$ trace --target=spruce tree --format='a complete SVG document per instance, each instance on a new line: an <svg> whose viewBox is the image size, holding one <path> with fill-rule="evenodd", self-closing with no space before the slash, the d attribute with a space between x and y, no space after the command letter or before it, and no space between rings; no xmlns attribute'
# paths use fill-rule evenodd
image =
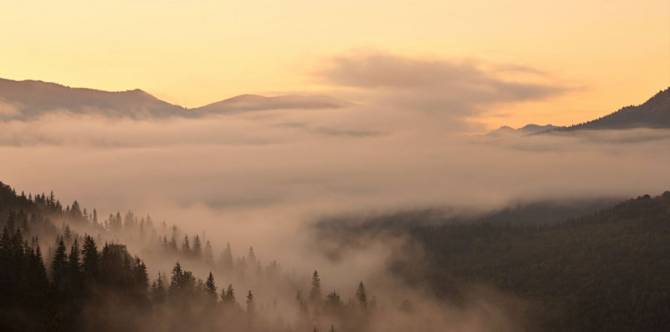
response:
<svg viewBox="0 0 670 332"><path fill-rule="evenodd" d="M231 271L233 268L233 259L232 250L229 242L228 244L227 242L226 247L222 253L221 259L221 263L222 267L225 271Z"/></svg>
<svg viewBox="0 0 670 332"><path fill-rule="evenodd" d="M135 259L135 263L133 266L133 287L137 296L139 300L143 301L147 299L148 278L146 266L137 256Z"/></svg>
<svg viewBox="0 0 670 332"><path fill-rule="evenodd" d="M65 290L65 285L67 278L67 269L66 250L64 242L62 237L58 237L57 244L53 259L51 265L51 275L53 283L54 290L61 292Z"/></svg>
<svg viewBox="0 0 670 332"><path fill-rule="evenodd" d="M188 236L185 236L184 239L182 246L182 251L183 255L188 257L192 255L192 251L190 245L189 239Z"/></svg>
<svg viewBox="0 0 670 332"><path fill-rule="evenodd" d="M365 310L367 307L368 302L367 297L366 290L364 285L363 282L360 282L358 288L356 292L356 297L361 307Z"/></svg>
<svg viewBox="0 0 670 332"><path fill-rule="evenodd" d="M253 294L251 290L249 290L247 297L246 305L246 309L247 313L249 316L253 316L255 312L255 307L254 298Z"/></svg>
<svg viewBox="0 0 670 332"><path fill-rule="evenodd" d="M159 272L157 279L152 283L151 290L151 297L152 301L156 304L161 304L165 301L166 295L165 285L164 284L162 275Z"/></svg>
<svg viewBox="0 0 670 332"><path fill-rule="evenodd" d="M179 287L181 287L181 285L183 277L183 271L179 262L177 262L174 267L172 273L170 285L169 287L170 293L172 293L176 292Z"/></svg>
<svg viewBox="0 0 670 332"><path fill-rule="evenodd" d="M209 240L207 240L205 245L203 255L203 260L208 264L212 264L213 262L213 253L211 244Z"/></svg>
<svg viewBox="0 0 670 332"><path fill-rule="evenodd" d="M195 235L193 243L192 255L197 259L200 259L202 256L202 246L201 241L198 235Z"/></svg>
<svg viewBox="0 0 670 332"><path fill-rule="evenodd" d="M235 303L235 297L234 290L232 284L229 284L225 292L225 296L222 299L224 303L229 305Z"/></svg>
<svg viewBox="0 0 670 332"><path fill-rule="evenodd" d="M322 297L321 288L321 283L318 271L314 270L311 283L311 290L310 288L309 298L310 302L314 305L319 305L321 301L321 295Z"/></svg>
<svg viewBox="0 0 670 332"><path fill-rule="evenodd" d="M83 257L82 267L84 279L86 283L92 283L98 278L99 272L99 263L100 265L99 255L95 241L92 237L87 235L84 240L84 243L82 251Z"/></svg>
<svg viewBox="0 0 670 332"><path fill-rule="evenodd" d="M217 290L214 279L213 274L210 272L206 281L205 286L206 292L210 300L211 301L216 302L217 294Z"/></svg>
<svg viewBox="0 0 670 332"><path fill-rule="evenodd" d="M81 290L81 279L82 281L81 272L80 253L77 238L73 242L67 264L68 264L68 281L69 279L68 288L74 294L78 294Z"/></svg>

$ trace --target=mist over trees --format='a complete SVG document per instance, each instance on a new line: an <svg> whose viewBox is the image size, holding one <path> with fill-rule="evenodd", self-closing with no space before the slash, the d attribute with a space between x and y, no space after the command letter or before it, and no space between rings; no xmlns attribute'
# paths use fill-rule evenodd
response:
<svg viewBox="0 0 670 332"><path fill-rule="evenodd" d="M357 293L345 304L337 291L332 291L324 302L321 291L321 281L317 270L313 274L308 298L303 299L300 278L291 278L282 272L277 261L263 265L251 246L245 256L234 258L230 244L226 244L218 257L213 253L212 244L198 235L187 235L174 226L154 226L150 216L138 218L131 212L123 215L116 213L99 222L97 211L90 212L81 208L77 202L65 207L51 194L31 196L17 193L3 183L0 188L0 225L2 231L0 249L0 331L142 331L146 330L171 331L303 331L320 330L365 331L370 312L365 297L361 295L362 281ZM130 253L126 245L110 240L121 235L130 238L137 237L154 245L148 253L175 261L169 273L159 272L154 276L150 275L147 264L139 257ZM265 285L256 289L236 288L234 283L218 283L214 274L228 276L225 280L234 282L245 281L243 285ZM209 267L210 273L200 276L184 267L181 262L201 269ZM270 291L274 286L283 290ZM48 247L46 257L42 250Z"/></svg>
<svg viewBox="0 0 670 332"><path fill-rule="evenodd" d="M415 287L428 288L435 296L455 302L466 301L466 290L474 285L484 285L525 299L524 314L527 320L526 329L532 331L661 331L670 328L670 261L667 256L670 251L670 190L657 197L645 195L558 222L528 222L528 216L540 216L536 205L507 209L470 219L445 216L435 211L414 211L369 217L359 220L352 218L330 220L319 226L324 241L329 238L340 246L362 246L376 238L386 239L397 235L411 238L392 257L389 269ZM547 210L558 214L574 212L573 206L558 210L554 207ZM404 252L421 252L424 260L401 254ZM337 253L339 247L327 249Z"/></svg>
<svg viewBox="0 0 670 332"><path fill-rule="evenodd" d="M335 278L318 270L298 273L282 266L278 260L264 261L252 246L237 250L227 242L217 243L205 233L189 234L174 226L129 212L100 216L98 211L85 209L77 201L65 206L51 194L25 195L2 183L0 190L0 325L1 331L350 331L354 332L397 331L659 331L670 325L670 269L666 256L670 249L670 191L658 197L643 196L614 205L610 200L560 206L546 203L519 206L481 215L474 219L447 218L432 210L356 218L326 219L315 227L317 250L333 261L345 259L344 250L361 250L380 241L393 248L383 273L403 284L383 284L382 279L363 280L341 290L330 286ZM568 218L557 222L556 215Z"/></svg>

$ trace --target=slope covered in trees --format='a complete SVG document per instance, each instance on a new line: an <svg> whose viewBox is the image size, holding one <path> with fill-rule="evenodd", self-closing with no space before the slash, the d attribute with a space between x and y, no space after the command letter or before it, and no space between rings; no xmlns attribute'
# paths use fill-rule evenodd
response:
<svg viewBox="0 0 670 332"><path fill-rule="evenodd" d="M357 237L369 242L371 237L383 238L402 236L410 239L393 259L389 269L417 287L424 287L444 300L457 301L465 289L474 285L488 285L517 296L528 302L527 313L531 320L531 330L552 331L657 331L666 330L670 324L670 193L666 192L658 197L642 196L596 212L554 223L531 222L488 218L467 221L442 218L434 213L409 213L369 218L365 221L329 223L325 233L354 243ZM420 260L418 253L424 254L425 260Z"/></svg>
<svg viewBox="0 0 670 332"><path fill-rule="evenodd" d="M89 212L76 202L65 207L51 195L18 195L10 186L0 184L0 331L249 331L309 331L316 329L335 331L364 331L375 310L362 281L347 303L335 290L323 296L320 275L314 271L308 297L302 297L303 279L291 278L282 272L276 260L264 265L251 247L246 256L234 258L230 245L226 245L219 257L214 258L210 242L197 235L185 234L175 227L154 226L150 216L139 218L129 211L123 218L119 212L99 221L96 210ZM133 235L148 245L136 248L157 260L170 261L172 268L166 274L160 270L152 278L148 264L124 245L112 239L126 236L131 240ZM201 278L179 262L183 262L197 269L210 271ZM215 275L223 276L228 285L217 283ZM184 240L180 245L176 244L178 236Z"/></svg>
<svg viewBox="0 0 670 332"><path fill-rule="evenodd" d="M5 331L285 331L350 331L355 332L407 330L442 331L445 327L431 321L443 319L442 312L422 312L426 307L398 296L407 290L392 289L393 294L377 292L379 285L372 283L374 295L363 282L352 285L348 297L328 286L317 271L301 278L286 272L276 260L265 264L252 247L237 257L229 244L216 244L202 234L188 234L173 226L154 222L150 216L115 213L103 218L74 202L64 206L51 194L26 195L0 184L0 330ZM670 191L658 197L643 196L614 205L608 200L565 205L545 202L503 209L474 219L447 217L435 211L403 213L347 222L347 217L321 224L318 246L332 259L344 259L337 252L365 247L380 240L393 248L386 271L427 296L459 308L467 306L469 289L483 285L523 300L523 321L511 330L548 331L660 331L670 325ZM398 317L412 317L405 322Z"/></svg>

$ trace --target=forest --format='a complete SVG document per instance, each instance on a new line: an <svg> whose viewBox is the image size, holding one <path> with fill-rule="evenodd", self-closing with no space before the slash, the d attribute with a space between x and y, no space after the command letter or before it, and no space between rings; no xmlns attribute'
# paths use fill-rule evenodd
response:
<svg viewBox="0 0 670 332"><path fill-rule="evenodd" d="M210 241L203 241L199 235L187 235L174 226L154 225L150 216L138 218L129 212L123 217L117 212L100 221L96 211L83 210L76 201L65 207L51 194L25 195L2 183L0 187L0 224L2 231L0 246L0 331L176 331L355 331L365 331L368 320L375 312L374 297L369 295L363 282L354 285L355 291L349 299L335 291L325 292L318 271L312 272L304 292L298 283L306 278L292 278L282 271L276 260L263 265L250 246L246 256L234 258L229 244L215 259ZM144 260L130 252L127 246L113 239L134 237L150 244L142 250L153 260L160 256L173 262L170 271L151 276ZM245 285L257 285L256 289L236 288L234 280L243 280ZM181 264L188 264L208 273L198 276ZM228 284L217 283L214 274L227 276ZM258 301L256 293L264 294L265 300ZM295 293L283 293L288 288Z"/></svg>
<svg viewBox="0 0 670 332"><path fill-rule="evenodd" d="M472 218L449 218L435 211L407 211L385 215L327 218L314 227L323 255L336 262L343 248L362 248L377 241L397 243L385 264L385 272L422 297L403 297L403 289L371 291L366 280L355 283L345 293L328 287L317 270L300 276L273 259L264 263L251 246L237 257L229 244L215 244L204 234L188 234L177 227L129 212L99 216L97 211L82 208L77 201L65 206L52 194L25 195L4 184L0 185L0 331L294 331L532 331L659 331L670 324L670 191L656 197L645 195L616 204L608 200L561 208L545 203ZM482 304L506 307L504 322L483 315L492 321L480 328L462 322L447 326L440 316L448 316L447 321L458 321L453 312L465 313L471 305L473 294L501 300ZM435 308L425 303L441 303L450 307L450 311L424 313Z"/></svg>
<svg viewBox="0 0 670 332"><path fill-rule="evenodd" d="M411 238L400 251L416 253L411 256L394 254L388 269L416 287L425 288L436 297L458 302L463 298L463 290L474 285L485 285L518 297L524 300L523 313L527 321L521 329L533 331L663 331L670 325L670 199L670 190L657 197L645 195L615 204L606 200L562 208L544 204L504 210L491 214L469 218L445 216L433 210L410 211L359 218L348 217L331 220L321 225L323 236L337 239L339 245L359 246L373 238L400 236ZM553 215L576 215L559 222L530 221L534 218L554 219L539 212L538 206Z"/></svg>

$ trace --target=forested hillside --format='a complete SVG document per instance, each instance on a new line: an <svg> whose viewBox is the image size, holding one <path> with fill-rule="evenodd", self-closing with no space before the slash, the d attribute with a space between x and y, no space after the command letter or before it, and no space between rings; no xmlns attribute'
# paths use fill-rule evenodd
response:
<svg viewBox="0 0 670 332"><path fill-rule="evenodd" d="M53 195L33 195L18 194L10 187L0 183L0 226L2 233L0 240L0 331L226 331L310 331L318 329L332 331L366 331L370 319L376 314L375 303L362 282L353 286L356 290L349 299L334 291L322 291L321 278L317 271L305 278L296 278L284 273L276 260L263 264L251 247L245 256L234 257L230 245L225 246L219 255L214 255L211 243L197 235L185 234L174 226L154 225L149 216L139 218L129 211L123 218L119 212L99 221L97 211L82 209L77 202L64 207ZM128 249L118 238L126 238L130 241L139 240L145 246L135 248L158 261L169 261L171 271L152 276L144 260ZM180 262L207 273L198 276L183 266ZM215 275L224 277L228 285L217 284Z"/></svg>
<svg viewBox="0 0 670 332"><path fill-rule="evenodd" d="M441 216L434 211L412 212L366 218L362 220L340 220L321 225L323 235L346 241L347 245L360 245L371 238L401 237L410 239L401 251L414 253L410 255L395 255L390 269L417 287L425 288L445 300L457 302L464 289L476 285L491 286L517 296L528 301L527 313L533 330L554 331L660 331L670 326L670 204L670 191L658 197L642 196L596 212L554 223L530 222L523 213L516 218L500 218L498 214L478 219L460 220Z"/></svg>
<svg viewBox="0 0 670 332"><path fill-rule="evenodd" d="M358 332L412 329L426 331L440 331L458 318L436 323L450 314L421 313L427 306L401 297L406 290L398 289L372 295L363 282L353 285L347 298L336 290L326 291L318 271L301 277L285 271L278 261L263 262L252 247L236 257L230 245L218 245L198 234L187 234L178 228L154 221L150 216L139 217L131 212L100 217L97 211L84 209L76 202L65 206L51 194L24 195L3 184L0 189L0 331L183 331L349 331ZM446 216L436 211L408 212L385 216L330 219L318 225L318 249L335 261L347 250L358 250L381 240L392 248L385 272L426 296L420 301L439 301L453 308L468 307L470 289L484 287L516 300L501 303L521 303L522 313L512 327L499 328L508 331L658 331L670 325L670 197L670 191L658 197L643 196L614 205L606 199L577 204L538 203L508 208L470 218ZM495 327L498 322L485 315L480 319Z"/></svg>

